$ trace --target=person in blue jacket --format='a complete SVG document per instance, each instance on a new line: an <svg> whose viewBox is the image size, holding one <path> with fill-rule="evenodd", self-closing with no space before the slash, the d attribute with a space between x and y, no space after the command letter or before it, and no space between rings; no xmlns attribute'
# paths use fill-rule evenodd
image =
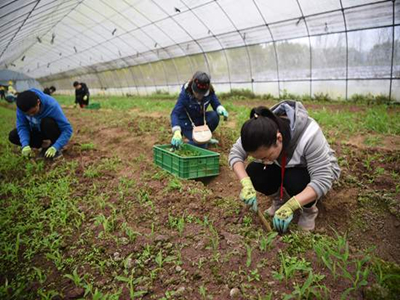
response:
<svg viewBox="0 0 400 300"><path fill-rule="evenodd" d="M196 126L204 125L204 113L205 117L206 123L213 133L219 124L219 116L221 115L226 119L228 116L228 112L221 104L216 95L213 87L210 81L210 76L206 73L198 70L193 76L191 80L185 83L182 87L179 97L171 114L171 121L173 136L171 142L172 146L179 147L183 144L182 133L188 139L190 144L202 147L206 147L208 145L199 145L194 142L192 136L192 132L193 128L191 119ZM212 105L213 111L207 111L208 105ZM217 141L212 139L209 143L216 143Z"/></svg>
<svg viewBox="0 0 400 300"><path fill-rule="evenodd" d="M16 116L17 114L16 128L11 131L9 135L10 142L14 144L22 147L22 156L26 157L30 157L32 153L32 148L42 148L40 154L47 158L56 158L61 156L61 148L66 145L71 138L73 130L71 125L66 117L57 101L50 96L37 89L31 89L18 94L16 102L17 106ZM47 147L42 147L43 140L50 140L51 144Z"/></svg>

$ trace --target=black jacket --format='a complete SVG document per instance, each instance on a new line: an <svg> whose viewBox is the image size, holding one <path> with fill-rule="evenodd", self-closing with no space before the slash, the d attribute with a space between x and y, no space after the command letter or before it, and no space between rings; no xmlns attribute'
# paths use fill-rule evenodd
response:
<svg viewBox="0 0 400 300"><path fill-rule="evenodd" d="M81 87L80 89L76 89L75 92L76 100L75 98L75 103L79 103L79 101L82 101L84 96L87 96L89 98L90 95L89 90L86 84L84 83L80 83Z"/></svg>

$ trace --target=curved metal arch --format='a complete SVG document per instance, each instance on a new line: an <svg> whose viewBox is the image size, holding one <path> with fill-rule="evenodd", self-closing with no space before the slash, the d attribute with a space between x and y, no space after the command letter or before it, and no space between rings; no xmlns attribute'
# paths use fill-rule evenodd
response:
<svg viewBox="0 0 400 300"><path fill-rule="evenodd" d="M15 34L10 40L6 46L3 50L0 55L0 59L4 54L5 52L8 48L16 36L22 28L27 20L28 20L30 15L32 14L36 7L40 2L40 0L38 0L36 4L35 4L33 8L22 23L18 29L15 33Z"/></svg>
<svg viewBox="0 0 400 300"><path fill-rule="evenodd" d="M117 39L121 41L126 45L132 48L137 52L137 49L136 49L125 41L125 40L121 38L124 34L120 35L119 35L108 40L106 40L106 42L110 41L114 39ZM127 62L126 58L123 57L119 58L125 63L127 67L131 65ZM107 17L97 11L95 12L99 14L106 18ZM104 28L103 26L100 22L96 22L94 23L98 24ZM112 7L107 4L105 4L109 7L113 9ZM132 76L132 74L129 69L128 69L131 74ZM91 7L88 8L92 9ZM136 90L138 91L137 87ZM102 2L104 3L103 0ZM117 10L116 12L118 13ZM111 69L110 71L112 71ZM132 77L133 79L133 76Z"/></svg>
<svg viewBox="0 0 400 300"><path fill-rule="evenodd" d="M281 95L280 81L279 66L279 61L276 46L276 42L274 38L274 36L264 16L258 6L256 2L256 0L253 0L254 5L256 6L257 10L262 18L271 36L273 46L275 57L277 73L278 87L278 92L279 98Z"/></svg>
<svg viewBox="0 0 400 300"><path fill-rule="evenodd" d="M141 41L134 36L131 32L136 30L140 30L142 32L150 39L154 42L156 42L148 33L136 24L130 19L120 14L123 18L136 27L134 30L128 31L120 36L127 34L131 37L133 38L140 43L144 47L149 49L149 51L156 55L158 54L154 51L155 50L148 47ZM101 1L101 2L117 13L119 13L115 8L111 6L107 3L102 0ZM134 74L132 72L129 68L129 67L133 67L132 65L128 64L128 69L132 76L132 78L134 78ZM138 85L135 81L135 85L137 92L137 94L139 94ZM143 79L143 73L141 69L139 69L141 74ZM130 8L131 6L131 5L125 1L124 1ZM138 51L135 52L139 53ZM172 59L171 55L170 58ZM147 93L147 88L146 91Z"/></svg>
<svg viewBox="0 0 400 300"><path fill-rule="evenodd" d="M152 35L147 34L147 33L142 27L138 26L129 19L124 17L126 19L132 24L137 27L137 29L144 33L145 35L155 43L157 43L157 41L150 36ZM141 44L147 48L153 53L157 56L158 56L157 52L149 47L146 47L147 46L143 43L141 43ZM137 11L134 7L132 7L130 3L129 3L124 0L124 1L128 6ZM162 62L164 70L165 78L167 78L165 69L165 65L164 62ZM165 51L171 60L172 59L174 58L166 51ZM178 71L175 63L172 64L174 64L176 75ZM138 40L134 35L130 35L133 37L137 40ZM142 74L144 73L140 70ZM141 14L140 11L139 13ZM129 33L130 34L131 30ZM147 88L146 91L147 93Z"/></svg>
<svg viewBox="0 0 400 300"><path fill-rule="evenodd" d="M305 24L307 32L307 36L309 41L310 53L310 90L310 97L312 97L312 81L313 75L312 77L313 72L312 67L312 50L311 39L309 30L307 22L304 14L300 4L299 0L296 0L297 3L300 11L301 13L301 17L303 20Z"/></svg>
<svg viewBox="0 0 400 300"><path fill-rule="evenodd" d="M392 45L391 70L390 75L389 94L389 101L393 100L392 99L392 91L393 77L394 59L394 54L395 46L394 48L395 42L395 10L396 12L395 4L395 0L393 0L393 9L392 24L393 24L392 31Z"/></svg>
<svg viewBox="0 0 400 300"><path fill-rule="evenodd" d="M254 92L253 81L252 63L248 48L247 44L244 38L232 20L227 13L221 6L218 2L216 2L219 7L220 8L231 23L233 27L234 27L236 31L242 39L245 46L244 45L247 55L249 64L250 78L252 92Z"/></svg>
<svg viewBox="0 0 400 300"><path fill-rule="evenodd" d="M339 0L340 2L341 9L344 23L345 31L346 49L346 68L345 73L346 71L345 86L345 99L348 100L348 62L349 64L348 57L348 36L347 23L345 14L345 10L342 3L342 0Z"/></svg>
<svg viewBox="0 0 400 300"><path fill-rule="evenodd" d="M164 34L172 41L176 44L175 45L179 47L182 51L182 53L185 53L184 49L177 43L175 41L172 37L168 34L159 26L158 26L156 22L152 22L149 18L136 8L137 7L129 6L141 15L146 19ZM160 60L162 63L164 71L164 73L166 81L167 83L167 76L165 68L165 63L162 61L164 60ZM174 61L174 65L176 69L176 75L178 72ZM164 52L167 52L170 58L172 58L167 51ZM151 40L155 41L157 44L158 42L153 39ZM154 3L153 0L152 2ZM169 16L168 17L169 19Z"/></svg>
<svg viewBox="0 0 400 300"><path fill-rule="evenodd" d="M183 0L180 1L186 6L188 10L192 12L200 23L211 33L212 37L216 39L221 48L222 53L223 52L227 66L228 72L229 84L231 90L232 88L231 79L229 63L226 53L226 49L218 38L211 30L202 20L195 12L195 11L190 8ZM206 53L204 53L205 59L205 61L208 61L208 58L206 57ZM208 73L210 74L210 69L208 69ZM209 66L208 62L207 65L208 66Z"/></svg>
<svg viewBox="0 0 400 300"><path fill-rule="evenodd" d="M208 60L206 56L203 48L193 36L179 23L171 16L169 17L193 40L199 47L200 48L206 63L207 67L208 71L209 69L209 64ZM169 15L160 5L153 0L151 0L153 3L165 13L168 15ZM176 68L175 61L176 60L173 60L173 62ZM179 81L179 77L177 73L178 82ZM192 70L193 72L193 67ZM177 68L176 69L177 71Z"/></svg>

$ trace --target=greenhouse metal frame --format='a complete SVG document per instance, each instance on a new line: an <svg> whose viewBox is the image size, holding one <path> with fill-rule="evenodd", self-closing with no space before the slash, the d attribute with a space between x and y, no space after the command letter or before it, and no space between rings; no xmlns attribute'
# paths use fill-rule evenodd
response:
<svg viewBox="0 0 400 300"><path fill-rule="evenodd" d="M159 91L177 93L181 85L198 69L210 73L213 83L219 91L230 91L234 89L248 89L257 94L270 94L277 97L287 93L310 96L327 93L332 98L348 99L355 94L386 95L390 100L400 101L400 1L338 0L284 0L278 1L246 0L170 0L127 0L110 2L103 0L66 1L42 0L3 1L0 7L0 26L2 33L0 44L0 69L9 69L36 79L44 86L54 85L60 93L73 93L72 82L76 80L86 82L96 94L149 94Z"/></svg>

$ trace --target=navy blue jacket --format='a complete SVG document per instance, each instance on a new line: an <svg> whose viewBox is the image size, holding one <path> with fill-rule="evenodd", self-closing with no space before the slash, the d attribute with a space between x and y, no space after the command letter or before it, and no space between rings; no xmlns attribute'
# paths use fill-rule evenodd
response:
<svg viewBox="0 0 400 300"><path fill-rule="evenodd" d="M191 123L186 113L186 110L190 117L197 126L204 125L203 108L206 112L208 107L210 104L215 111L219 105L221 105L215 93L211 91L208 96L204 96L200 102L192 95L189 94L186 90L188 83L187 83L182 86L180 94L174 108L171 113L171 120L172 130L174 131L186 123L186 124L182 130L187 130L192 128ZM205 110L203 107L205 106Z"/></svg>
<svg viewBox="0 0 400 300"><path fill-rule="evenodd" d="M63 112L59 104L55 99L50 96L45 94L41 91L37 89L28 90L33 92L39 97L41 104L39 113L31 117L27 115L18 108L17 109L17 118L16 123L17 131L19 136L22 147L29 145L30 139L30 132L34 130L40 131L40 126L42 118L50 118L54 119L58 126L61 132L61 134L57 140L52 146L58 150L62 148L68 142L71 137L73 132L72 127Z"/></svg>

